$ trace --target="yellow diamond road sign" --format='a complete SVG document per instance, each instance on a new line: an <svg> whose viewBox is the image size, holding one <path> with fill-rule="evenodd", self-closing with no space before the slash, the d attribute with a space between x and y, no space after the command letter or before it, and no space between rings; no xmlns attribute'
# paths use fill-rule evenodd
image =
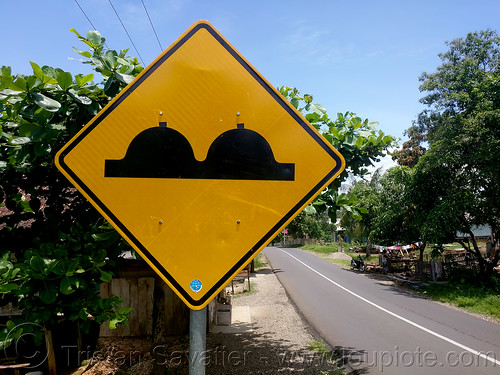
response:
<svg viewBox="0 0 500 375"><path fill-rule="evenodd" d="M208 22L198 22L189 29L152 63L67 144L59 152L55 159L58 168L141 255L191 309L201 309L277 234L325 187L344 169L344 159L247 61Z"/></svg>

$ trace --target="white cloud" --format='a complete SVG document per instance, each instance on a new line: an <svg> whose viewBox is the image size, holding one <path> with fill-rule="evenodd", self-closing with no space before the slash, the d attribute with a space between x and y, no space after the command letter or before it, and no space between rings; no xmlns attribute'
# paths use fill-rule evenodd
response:
<svg viewBox="0 0 500 375"><path fill-rule="evenodd" d="M351 45L342 45L332 37L330 32L326 30L317 28L304 22L297 22L292 28L291 32L285 36L284 41L280 47L288 54L287 58L296 61L305 62L316 65L324 65L337 62L350 56L355 48Z"/></svg>

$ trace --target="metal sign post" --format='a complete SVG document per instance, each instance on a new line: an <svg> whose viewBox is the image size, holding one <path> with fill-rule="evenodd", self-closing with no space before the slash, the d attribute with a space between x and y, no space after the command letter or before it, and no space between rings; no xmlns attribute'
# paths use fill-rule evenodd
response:
<svg viewBox="0 0 500 375"><path fill-rule="evenodd" d="M189 349L189 375L205 375L206 351L206 314L207 308L205 307L200 310L190 310Z"/></svg>

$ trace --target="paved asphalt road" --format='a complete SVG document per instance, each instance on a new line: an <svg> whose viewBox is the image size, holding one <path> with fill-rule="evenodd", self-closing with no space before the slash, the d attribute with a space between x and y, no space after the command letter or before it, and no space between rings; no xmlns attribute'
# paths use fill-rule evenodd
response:
<svg viewBox="0 0 500 375"><path fill-rule="evenodd" d="M348 360L351 368L359 373L409 374L500 374L500 325L486 321L471 315L398 290L384 283L384 279L344 269L298 249L267 247L264 252L277 276L291 298L308 322L325 340Z"/></svg>

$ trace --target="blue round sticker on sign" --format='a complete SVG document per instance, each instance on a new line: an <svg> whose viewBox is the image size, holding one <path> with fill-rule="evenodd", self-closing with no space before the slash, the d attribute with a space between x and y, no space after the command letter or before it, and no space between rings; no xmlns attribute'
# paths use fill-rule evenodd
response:
<svg viewBox="0 0 500 375"><path fill-rule="evenodd" d="M198 293L202 288L202 284L200 280L196 279L193 279L190 284L190 288L193 292Z"/></svg>

